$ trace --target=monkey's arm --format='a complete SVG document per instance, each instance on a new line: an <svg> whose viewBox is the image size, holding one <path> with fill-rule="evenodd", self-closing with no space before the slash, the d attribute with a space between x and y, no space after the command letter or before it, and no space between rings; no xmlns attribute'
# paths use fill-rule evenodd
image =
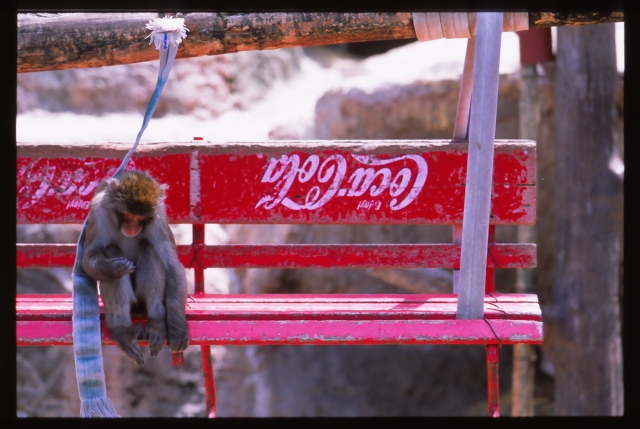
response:
<svg viewBox="0 0 640 429"><path fill-rule="evenodd" d="M132 262L126 259L120 257L116 258L107 258L104 252L105 248L111 243L110 237L108 233L109 229L108 225L101 225L98 227L95 214L90 212L86 230L85 247L81 265L88 275L98 281L113 280L124 276L133 272L135 268Z"/></svg>

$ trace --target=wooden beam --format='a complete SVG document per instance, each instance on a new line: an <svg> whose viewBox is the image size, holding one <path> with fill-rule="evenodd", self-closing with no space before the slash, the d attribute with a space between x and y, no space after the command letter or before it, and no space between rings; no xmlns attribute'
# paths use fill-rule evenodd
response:
<svg viewBox="0 0 640 429"><path fill-rule="evenodd" d="M301 268L364 268L368 267L387 268L455 268L460 266L461 245L451 244L356 244L351 245L337 244L311 245L305 244L261 245L236 244L232 245L203 245L197 249L189 245L178 245L177 250L181 263L187 268L280 268L284 269ZM72 267L75 260L76 244L27 244L17 243L16 247L17 251L17 268L49 268ZM490 256L487 261L487 268L532 268L536 266L536 244L513 244L499 243L488 249Z"/></svg>
<svg viewBox="0 0 640 429"><path fill-rule="evenodd" d="M187 318L190 329L192 345L282 345L325 344L496 344L499 340L504 344L524 343L539 344L543 341L541 310L535 295L517 294L498 294L485 297L483 315L487 320L455 320L457 296L450 294L423 295L405 294L372 295L308 294L212 295L194 294L187 297ZM72 345L71 327L72 309L71 295L18 295L16 299L16 342L18 346ZM102 320L101 327L103 344L114 344ZM133 323L146 325L146 315L133 313ZM141 340L140 345L149 344Z"/></svg>
<svg viewBox="0 0 640 429"><path fill-rule="evenodd" d="M170 184L165 201L168 217L175 223L236 223L455 224L462 221L468 144L444 140L282 141L242 143L207 142L146 144L139 146L128 167L146 171L162 183ZM130 144L46 144L17 142L16 217L18 223L82 223L86 218L92 193L101 180L119 165ZM533 224L535 220L535 142L510 140L496 143L495 180L493 189L491 225Z"/></svg>
<svg viewBox="0 0 640 429"><path fill-rule="evenodd" d="M243 13L237 14L215 13L185 13L189 34L180 47L177 58L184 58L231 53L249 50L260 50L369 41L416 38L411 12L397 13ZM89 68L157 60L157 52L145 39L150 32L144 28L147 22L157 17L157 13L76 13L50 14L18 14L18 54L17 73L78 68ZM530 28L570 25L578 25L624 21L623 12L599 13L579 13L531 12L530 17Z"/></svg>

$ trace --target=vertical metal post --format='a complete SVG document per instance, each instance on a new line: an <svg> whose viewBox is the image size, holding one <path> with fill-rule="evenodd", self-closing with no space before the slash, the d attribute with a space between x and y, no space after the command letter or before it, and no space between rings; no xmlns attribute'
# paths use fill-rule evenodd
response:
<svg viewBox="0 0 640 429"><path fill-rule="evenodd" d="M491 268L486 268L485 285L485 293L495 293L495 269ZM493 244L496 244L495 235L496 227L493 225L489 226L488 241L488 247L490 252L493 251Z"/></svg>
<svg viewBox="0 0 640 429"><path fill-rule="evenodd" d="M499 12L479 12L477 19L473 77L471 113L469 123L469 138L468 161L465 196L459 292L457 306L457 319L482 319L484 315L484 297L492 181L498 90L499 64L503 14Z"/></svg>
<svg viewBox="0 0 640 429"><path fill-rule="evenodd" d="M211 357L211 350L209 345L201 345L201 354L203 370L205 392L206 394L206 417L211 418L216 417L217 410L216 395L215 383L212 358Z"/></svg>
<svg viewBox="0 0 640 429"><path fill-rule="evenodd" d="M499 358L498 351L499 347L495 344L485 345L486 349L487 366L488 388L488 415L491 417L500 417L499 398L499 379L498 372Z"/></svg>
<svg viewBox="0 0 640 429"><path fill-rule="evenodd" d="M205 224L192 224L193 238L193 242L194 252L197 252L205 243ZM200 295L205 293L204 282L204 271L199 263L193 267L194 271L194 294ZM193 259L197 261L197 257Z"/></svg>
<svg viewBox="0 0 640 429"><path fill-rule="evenodd" d="M453 244L462 244L462 235L463 225L461 224L459 225L453 225ZM453 269L453 294L459 294L460 274L460 269Z"/></svg>
<svg viewBox="0 0 640 429"><path fill-rule="evenodd" d="M201 345L201 357L202 363L204 384L206 397L206 416L211 418L216 416L217 409L215 384L213 366L211 355L211 350L209 345ZM194 271L194 295L202 295L205 293L204 280L204 270L199 263L193 267ZM205 224L193 224L193 242L194 252L197 252L205 243Z"/></svg>

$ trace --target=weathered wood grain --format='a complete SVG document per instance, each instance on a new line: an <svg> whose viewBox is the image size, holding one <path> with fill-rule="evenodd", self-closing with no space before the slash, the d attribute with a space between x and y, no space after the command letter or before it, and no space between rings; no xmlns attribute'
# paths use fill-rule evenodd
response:
<svg viewBox="0 0 640 429"><path fill-rule="evenodd" d="M613 11L611 12L529 12L529 20L530 28L539 28L559 26L565 26L588 25L605 23L620 22L624 21L624 11Z"/></svg>
<svg viewBox="0 0 640 429"><path fill-rule="evenodd" d="M216 13L188 13L185 17L189 33L179 49L177 58L186 58L206 55L215 55L250 50L260 50L364 41L415 38L411 13L246 13L238 14ZM144 28L146 23L158 15L151 13L123 14L94 14L78 13L41 17L34 15L19 15L18 26L18 72L54 70L124 64L156 60L158 55L154 47L150 46L145 38L150 32Z"/></svg>
<svg viewBox="0 0 640 429"><path fill-rule="evenodd" d="M205 245L201 247L195 247L188 245L178 245L178 255L185 268L280 268L284 269L299 268L365 268L369 267L388 268L459 268L461 247L457 244L420 244L414 245L392 244L370 245L366 244L348 245L304 245L288 244L286 245ZM17 268L49 268L72 267L75 259L76 244L17 244ZM536 266L536 244L495 244L488 249L487 268L532 268Z"/></svg>
<svg viewBox="0 0 640 429"><path fill-rule="evenodd" d="M299 344L488 344L497 343L496 333L504 345L517 342L540 343L543 339L540 308L535 295L513 294L485 296L485 320L455 320L456 296L452 294L433 295L191 295L187 300L187 313L193 345L206 344L236 345ZM19 295L16 300L18 345L72 345L71 327L72 304L70 295ZM103 344L114 344L102 322ZM140 315L133 315L134 322L144 325L146 320Z"/></svg>
<svg viewBox="0 0 640 429"><path fill-rule="evenodd" d="M496 320L490 322L482 320L378 320L365 322L352 320L264 321L188 321L191 336L190 345L367 345L394 344L455 344L476 345L496 344L500 341L503 345L518 344L541 344L543 340L542 329L542 322L527 320ZM72 345L71 321L57 322L17 321L17 346L57 346ZM102 322L102 344L107 345L116 345ZM138 341L141 346L148 345L148 341Z"/></svg>
<svg viewBox="0 0 640 429"><path fill-rule="evenodd" d="M456 296L452 294L381 295L374 298L366 295L225 295L201 295L193 294L187 300L187 311L189 320L355 320L399 320L418 319L423 320L455 319ZM541 321L541 312L535 295L525 294L493 294L484 296L484 310L486 318L509 320L532 320ZM19 295L17 301L18 320L70 320L72 313L71 295ZM137 315L134 320L145 320L144 315Z"/></svg>
<svg viewBox="0 0 640 429"><path fill-rule="evenodd" d="M260 50L380 40L411 39L416 37L411 12L389 13L338 13L332 12L300 13L186 13L185 20L190 31L178 51L177 58L183 58L230 53L248 50ZM154 47L148 45L146 23L158 15L154 13L66 13L62 14L18 14L18 73L106 66L156 60L158 55ZM548 26L577 25L624 21L623 12L599 13L533 13L529 14L531 28Z"/></svg>
<svg viewBox="0 0 640 429"><path fill-rule="evenodd" d="M160 182L168 185L165 202L169 219L174 223L320 223L361 224L456 224L462 221L468 145L444 140L402 140L398 141L285 141L270 143L167 143L141 145L127 167L148 172ZM113 175L129 145L107 144L45 145L18 143L17 176L17 223L82 223L86 217L93 192L102 179ZM495 146L491 224L532 224L535 220L535 143L528 141L498 141Z"/></svg>
<svg viewBox="0 0 640 429"><path fill-rule="evenodd" d="M611 165L616 153L616 74L615 30L613 25L558 29L553 105L555 173L555 244L551 294L548 299L549 317L545 322L549 340L543 348L555 368L555 413L559 416L582 415L602 416L606 415L621 416L627 413L623 369L634 362L623 360L621 331L622 327L621 301L622 291L619 275L623 224L634 225L636 218L624 218L624 187L629 187ZM630 289L634 284L624 284Z"/></svg>

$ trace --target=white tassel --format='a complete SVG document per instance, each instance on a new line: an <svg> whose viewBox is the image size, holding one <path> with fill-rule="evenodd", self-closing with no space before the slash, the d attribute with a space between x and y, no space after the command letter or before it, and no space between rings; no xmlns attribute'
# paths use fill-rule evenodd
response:
<svg viewBox="0 0 640 429"><path fill-rule="evenodd" d="M157 18L146 24L146 28L153 31L148 37L151 37L150 44L155 43L156 50L160 50L163 46L165 50L169 45L178 46L187 35L188 30L184 24L184 18L175 18L170 16L166 18Z"/></svg>
<svg viewBox="0 0 640 429"><path fill-rule="evenodd" d="M116 411L112 402L109 398L103 397L89 400L81 401L81 417L86 418L104 417L111 418L116 418L121 417Z"/></svg>

